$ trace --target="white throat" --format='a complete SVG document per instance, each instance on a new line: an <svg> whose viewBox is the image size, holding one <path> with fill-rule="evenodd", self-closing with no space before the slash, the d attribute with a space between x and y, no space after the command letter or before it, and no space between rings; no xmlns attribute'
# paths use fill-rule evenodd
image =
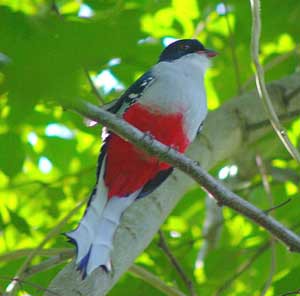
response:
<svg viewBox="0 0 300 296"><path fill-rule="evenodd" d="M184 118L186 132L189 139L193 140L196 135L199 126L206 116L207 112L206 95L204 85L204 75L207 68L210 64L209 59L204 55L194 54L189 54L171 62L160 62L151 69L154 77L154 81L149 88L146 88L140 100L141 103L162 113L182 113Z"/></svg>
<svg viewBox="0 0 300 296"><path fill-rule="evenodd" d="M197 72L201 71L202 75L204 75L208 67L210 67L211 63L211 62L208 57L207 57L203 54L192 53L184 56L171 62L175 65L177 65L183 71L187 73L196 74L195 72Z"/></svg>

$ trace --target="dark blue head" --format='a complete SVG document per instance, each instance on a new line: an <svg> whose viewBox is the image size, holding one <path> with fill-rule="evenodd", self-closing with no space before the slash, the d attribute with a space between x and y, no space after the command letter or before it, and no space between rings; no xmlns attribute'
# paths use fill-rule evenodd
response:
<svg viewBox="0 0 300 296"><path fill-rule="evenodd" d="M168 61L170 62L188 54L194 53L203 54L210 58L211 57L215 56L217 54L215 51L211 50L205 48L202 43L195 39L181 39L183 40L179 40L172 43L164 49L160 56L159 61L159 62L164 61Z"/></svg>

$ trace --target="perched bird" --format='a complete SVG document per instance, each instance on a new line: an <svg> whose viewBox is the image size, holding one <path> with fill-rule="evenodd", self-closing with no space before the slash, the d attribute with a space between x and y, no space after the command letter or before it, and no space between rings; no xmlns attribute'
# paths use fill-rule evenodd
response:
<svg viewBox="0 0 300 296"><path fill-rule="evenodd" d="M164 49L155 65L135 82L108 110L116 114L140 130L149 133L157 140L183 153L195 137L202 125L207 113L206 95L204 85L204 74L210 63L209 58L214 57L217 53L205 48L199 41L192 39L177 40ZM66 234L70 241L76 245L77 250L76 263L83 276L90 275L95 268L102 266L107 272L111 270L110 254L113 248L114 234L119 224L122 214L134 201L151 193L172 173L173 169L169 164L160 161L154 156L150 156L132 144L113 133L106 130L100 155L98 160L97 181L87 206L85 213L78 226L75 230Z"/></svg>

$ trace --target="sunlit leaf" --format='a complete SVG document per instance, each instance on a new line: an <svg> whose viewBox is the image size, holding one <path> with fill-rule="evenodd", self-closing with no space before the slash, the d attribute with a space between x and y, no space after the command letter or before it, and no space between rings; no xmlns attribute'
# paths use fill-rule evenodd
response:
<svg viewBox="0 0 300 296"><path fill-rule="evenodd" d="M23 144L20 139L19 135L9 132L11 133L0 134L0 169L7 175L11 177L14 176L21 171L25 158L25 153Z"/></svg>
<svg viewBox="0 0 300 296"><path fill-rule="evenodd" d="M30 235L31 232L30 227L25 219L17 213L13 211L8 209L10 217L10 220L11 222L20 233L23 233L27 235Z"/></svg>

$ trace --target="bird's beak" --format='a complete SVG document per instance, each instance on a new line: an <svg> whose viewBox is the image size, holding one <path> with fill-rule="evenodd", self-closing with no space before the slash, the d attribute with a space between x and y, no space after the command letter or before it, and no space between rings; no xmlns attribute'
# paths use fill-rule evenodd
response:
<svg viewBox="0 0 300 296"><path fill-rule="evenodd" d="M215 51L210 49L206 49L204 50L196 52L199 54L204 54L209 58L215 57L218 53Z"/></svg>

